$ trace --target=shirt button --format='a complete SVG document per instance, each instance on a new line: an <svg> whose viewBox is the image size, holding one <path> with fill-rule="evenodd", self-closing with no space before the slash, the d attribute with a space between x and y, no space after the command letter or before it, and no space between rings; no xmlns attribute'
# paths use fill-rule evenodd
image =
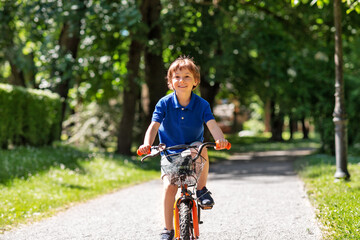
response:
<svg viewBox="0 0 360 240"><path fill-rule="evenodd" d="M181 117L182 121L184 118L185 117Z"/></svg>

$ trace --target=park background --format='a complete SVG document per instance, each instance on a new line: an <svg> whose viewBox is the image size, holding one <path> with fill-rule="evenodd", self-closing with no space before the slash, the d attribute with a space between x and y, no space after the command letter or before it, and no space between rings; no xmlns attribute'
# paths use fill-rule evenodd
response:
<svg viewBox="0 0 360 240"><path fill-rule="evenodd" d="M196 92L209 102L224 130L235 143L235 150L242 150L236 144L272 144L277 142L294 147L305 145L317 146L318 154L300 166L300 170L316 161L316 173L308 173L308 178L322 178L320 185L333 185L335 144L333 116L335 100L335 66L334 62L335 40L334 11L332 1L323 0L311 1L190 0L186 1L157 0L127 1L86 0L58 1L43 0L9 1L0 1L0 134L1 158L0 181L2 192L0 231L5 231L18 223L45 216L74 201L82 201L120 186L153 178L157 174L155 165L138 166L133 156L137 147L141 142L156 102L168 92L165 78L167 67L180 55L192 56L201 69L201 83ZM359 64L360 50L360 3L348 0L341 3L342 46L345 110L347 120L350 173L358 172L358 157L360 150L359 112L360 98ZM323 220L329 235L358 234L360 226L359 211L346 221L335 213L338 208L337 202L328 219ZM343 195L342 202L358 210L358 197L352 205L344 193L359 194L359 185L355 175L351 183L339 183L333 196ZM318 186L309 184L309 192L316 196L330 195L327 188L321 195ZM83 185L86 181L98 183L91 191ZM40 183L48 184L48 192L42 193L39 188ZM87 180L87 173L102 168L101 175L92 174ZM48 204L36 205L37 200L47 198ZM339 226L345 222L342 233L333 233ZM99 178L108 179L107 184L97 182ZM247 137L244 141L238 136L239 132Z"/></svg>

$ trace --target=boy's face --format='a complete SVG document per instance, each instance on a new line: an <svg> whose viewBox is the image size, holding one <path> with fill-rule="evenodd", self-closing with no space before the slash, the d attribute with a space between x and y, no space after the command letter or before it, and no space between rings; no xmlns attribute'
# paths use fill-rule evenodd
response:
<svg viewBox="0 0 360 240"><path fill-rule="evenodd" d="M198 83L197 82L194 78L193 74L186 68L181 68L183 69L179 69L174 72L172 78L172 85L173 89L177 92L190 92L192 91L194 87L196 87Z"/></svg>

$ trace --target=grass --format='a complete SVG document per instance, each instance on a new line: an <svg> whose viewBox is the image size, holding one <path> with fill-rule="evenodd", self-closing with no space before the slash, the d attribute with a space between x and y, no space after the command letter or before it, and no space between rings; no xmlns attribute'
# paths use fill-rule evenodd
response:
<svg viewBox="0 0 360 240"><path fill-rule="evenodd" d="M77 150L73 148L64 146L59 146L55 147L44 147L40 148L22 147L11 150L0 150L0 233L10 229L19 224L30 222L46 217L50 216L75 203L79 203L97 196L117 190L124 187L159 177L159 167L156 161L149 161L140 166L139 161L134 158L115 155L98 153L96 154Z"/></svg>
<svg viewBox="0 0 360 240"><path fill-rule="evenodd" d="M307 192L311 201L317 210L317 216L322 225L325 239L360 239L360 156L355 156L349 157L348 169L351 175L351 181L342 181L334 182L334 175L336 170L334 157L329 155L315 154L297 161L295 167L306 186Z"/></svg>

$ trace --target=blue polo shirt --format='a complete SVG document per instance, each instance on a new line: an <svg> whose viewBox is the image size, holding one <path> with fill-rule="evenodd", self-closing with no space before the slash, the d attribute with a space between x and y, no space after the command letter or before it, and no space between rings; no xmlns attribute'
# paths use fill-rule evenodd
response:
<svg viewBox="0 0 360 240"><path fill-rule="evenodd" d="M190 103L185 107L180 105L174 91L173 93L161 98L157 104L153 113L152 120L161 124L158 131L160 143L164 143L167 146L172 146L180 144L190 144L197 141L203 142L204 124L210 120L214 119L209 103L205 100L192 92Z"/></svg>

